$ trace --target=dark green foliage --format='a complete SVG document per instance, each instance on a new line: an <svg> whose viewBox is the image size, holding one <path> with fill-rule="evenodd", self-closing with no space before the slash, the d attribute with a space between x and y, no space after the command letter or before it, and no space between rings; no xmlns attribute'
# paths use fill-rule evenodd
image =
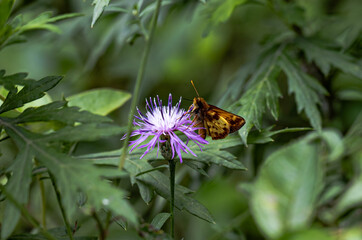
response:
<svg viewBox="0 0 362 240"><path fill-rule="evenodd" d="M190 141L188 145L197 156L183 154L183 164L177 163L175 195L176 239L296 239L349 240L361 238L362 174L362 50L361 2L357 0L336 1L262 0L213 0L205 1L163 0L144 78L139 91L139 108L144 112L144 98L159 95L165 102L170 91L175 99L181 96L192 99L195 94L188 80L193 79L201 95L207 102L244 117L247 123L238 131L221 140L211 141L201 149ZM100 0L88 1L54 1L54 3L0 0L0 64L4 65L0 71L0 130L0 183L3 190L0 194L1 239L49 239L49 234L57 239L69 239L69 230L75 232L73 239L168 239L170 215L167 203L171 199L167 164L156 149L140 159L145 149L136 149L127 156L123 170L118 169L121 152L119 138L125 133L129 107L121 108L132 97L127 91L133 88L141 57L141 50L150 40L149 26L157 1ZM61 205L55 199L54 190L59 191ZM44 209L48 226L42 226ZM187 108L191 103L183 100L182 107ZM65 216L58 210L63 207ZM59 227L46 230L54 225Z"/></svg>
<svg viewBox="0 0 362 240"><path fill-rule="evenodd" d="M111 173L95 167L88 162L78 161L58 149L48 148L49 144L57 142L67 142L90 141L116 134L120 134L120 127L107 123L111 120L105 117L81 111L76 107L67 107L65 102L54 102L37 108L28 108L21 114L13 118L0 118L0 123L6 133L15 143L18 148L19 152L14 162L7 171L13 173L7 186L8 191L20 203L24 205L27 201L31 179L32 165L32 160L36 159L54 175L66 210L70 213L74 212L76 205L75 199L79 191L83 192L87 197L87 201L92 207L109 209L124 216L133 223L137 222L135 212L125 199L125 192L112 186L105 181L101 181L102 177L107 176ZM1 77L10 91L0 107L2 113L9 111L22 106L27 103L40 98L44 96L44 92L52 88L60 81L62 77L47 77L37 81L30 80L28 83L25 79L26 74L16 74L9 77ZM19 124L37 122L56 121L65 124L65 126L53 132L44 134L34 133ZM4 230L1 236L5 238L10 235L19 220L20 212L15 206L8 203L4 215ZM17 84L25 85L18 93ZM116 176L121 177L122 173L118 171ZM9 79L17 80L13 82Z"/></svg>

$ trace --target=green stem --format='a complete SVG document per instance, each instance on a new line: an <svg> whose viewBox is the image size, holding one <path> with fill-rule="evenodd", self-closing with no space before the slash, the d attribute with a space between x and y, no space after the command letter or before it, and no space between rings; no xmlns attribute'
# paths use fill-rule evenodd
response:
<svg viewBox="0 0 362 240"><path fill-rule="evenodd" d="M96 212L93 212L92 216L93 216L96 221L100 235L99 234L99 239L101 240L105 240L106 238L106 233L101 221Z"/></svg>
<svg viewBox="0 0 362 240"><path fill-rule="evenodd" d="M157 0L155 12L154 13L151 21L150 32L149 36L145 38L146 43L144 51L142 57L140 67L138 72L132 99L131 105L128 122L128 130L126 134L126 138L124 142L123 149L120 159L119 166L120 169L122 169L124 165L127 154L128 147L131 131L132 133L132 127L133 117L135 113L135 111L136 105L138 101L141 84L145 71L148 57L150 50L153 37L156 26L162 0Z"/></svg>
<svg viewBox="0 0 362 240"><path fill-rule="evenodd" d="M39 175L38 174L37 179L39 183L40 191L41 195L42 207L42 224L45 229L46 227L46 201L45 190L44 183L41 179L41 175Z"/></svg>
<svg viewBox="0 0 362 240"><path fill-rule="evenodd" d="M174 194L175 182L175 178L176 162L173 160L169 160L170 179L170 191L171 197L170 206L171 230L171 234L173 240L174 238Z"/></svg>
<svg viewBox="0 0 362 240"><path fill-rule="evenodd" d="M61 201L61 195L58 188L57 188L55 179L53 175L49 172L48 171L53 187L56 194L57 201L60 208L63 219L66 226L67 233L70 239L73 240L74 240L72 231L66 215L65 210Z"/></svg>
<svg viewBox="0 0 362 240"><path fill-rule="evenodd" d="M108 231L109 227L111 223L112 214L113 213L109 210L108 209L106 218L105 227L104 227L106 234Z"/></svg>
<svg viewBox="0 0 362 240"><path fill-rule="evenodd" d="M46 201L45 190L44 183L41 178L42 178L42 174L37 174L39 175L36 175L37 180L39 184L41 198L42 214L42 225L46 230ZM38 168L40 165L37 160L35 163Z"/></svg>
<svg viewBox="0 0 362 240"><path fill-rule="evenodd" d="M40 231L47 239L52 240L58 240L54 237L48 232L43 228L40 225L37 220L33 217L31 215L23 205L22 205L8 192L7 191L4 186L0 184L0 189L2 193L6 196L8 201L10 201L13 205L19 209L23 217L24 216L36 229L37 227Z"/></svg>

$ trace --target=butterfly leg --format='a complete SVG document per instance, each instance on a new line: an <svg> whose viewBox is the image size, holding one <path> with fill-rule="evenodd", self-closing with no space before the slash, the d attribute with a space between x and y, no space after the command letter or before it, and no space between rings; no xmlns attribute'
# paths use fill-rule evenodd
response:
<svg viewBox="0 0 362 240"><path fill-rule="evenodd" d="M206 129L202 128L203 129L199 129L198 132L199 136L203 138L204 140L206 137Z"/></svg>
<svg viewBox="0 0 362 240"><path fill-rule="evenodd" d="M201 137L204 139L206 138L207 132L203 125L203 122L201 121L197 123L196 127L201 127L203 128L198 129L198 133L200 136Z"/></svg>

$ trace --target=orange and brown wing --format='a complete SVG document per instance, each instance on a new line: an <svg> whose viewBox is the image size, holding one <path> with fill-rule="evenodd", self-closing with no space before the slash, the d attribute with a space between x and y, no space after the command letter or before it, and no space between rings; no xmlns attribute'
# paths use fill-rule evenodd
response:
<svg viewBox="0 0 362 240"><path fill-rule="evenodd" d="M230 126L226 120L218 113L217 112L212 110L207 110L209 111L205 112L204 119L204 126L206 130L207 134L211 136L213 140L222 139L226 137L230 132Z"/></svg>
<svg viewBox="0 0 362 240"><path fill-rule="evenodd" d="M209 105L209 111L213 111L221 117L229 124L230 128L230 133L236 132L237 131L245 124L245 119L242 117L224 110L212 105Z"/></svg>

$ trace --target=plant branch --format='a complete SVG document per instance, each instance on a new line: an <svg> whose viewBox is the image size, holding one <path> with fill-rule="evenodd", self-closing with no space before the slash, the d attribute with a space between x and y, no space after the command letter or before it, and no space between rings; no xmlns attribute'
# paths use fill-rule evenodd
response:
<svg viewBox="0 0 362 240"><path fill-rule="evenodd" d="M92 215L95 220L97 224L100 235L99 238L100 240L104 240L106 239L106 235L105 228L104 228L100 219L95 211L94 211Z"/></svg>
<svg viewBox="0 0 362 240"><path fill-rule="evenodd" d="M54 177L51 172L48 172L53 186L54 190L56 194L57 201L60 208L63 219L66 226L67 233L70 239L70 240L74 240L72 231L66 215L65 210L61 201L61 195L56 185L56 182Z"/></svg>
<svg viewBox="0 0 362 240"><path fill-rule="evenodd" d="M133 94L129 116L128 123L128 129L126 135L125 142L124 140L123 150L120 158L119 167L121 169L123 168L127 154L128 146L132 129L133 115L134 117L136 105L138 101L141 84L144 75L151 46L154 33L156 26L162 0L157 0L155 12L154 12L150 25L150 30L149 37L145 39L146 43L137 77Z"/></svg>

